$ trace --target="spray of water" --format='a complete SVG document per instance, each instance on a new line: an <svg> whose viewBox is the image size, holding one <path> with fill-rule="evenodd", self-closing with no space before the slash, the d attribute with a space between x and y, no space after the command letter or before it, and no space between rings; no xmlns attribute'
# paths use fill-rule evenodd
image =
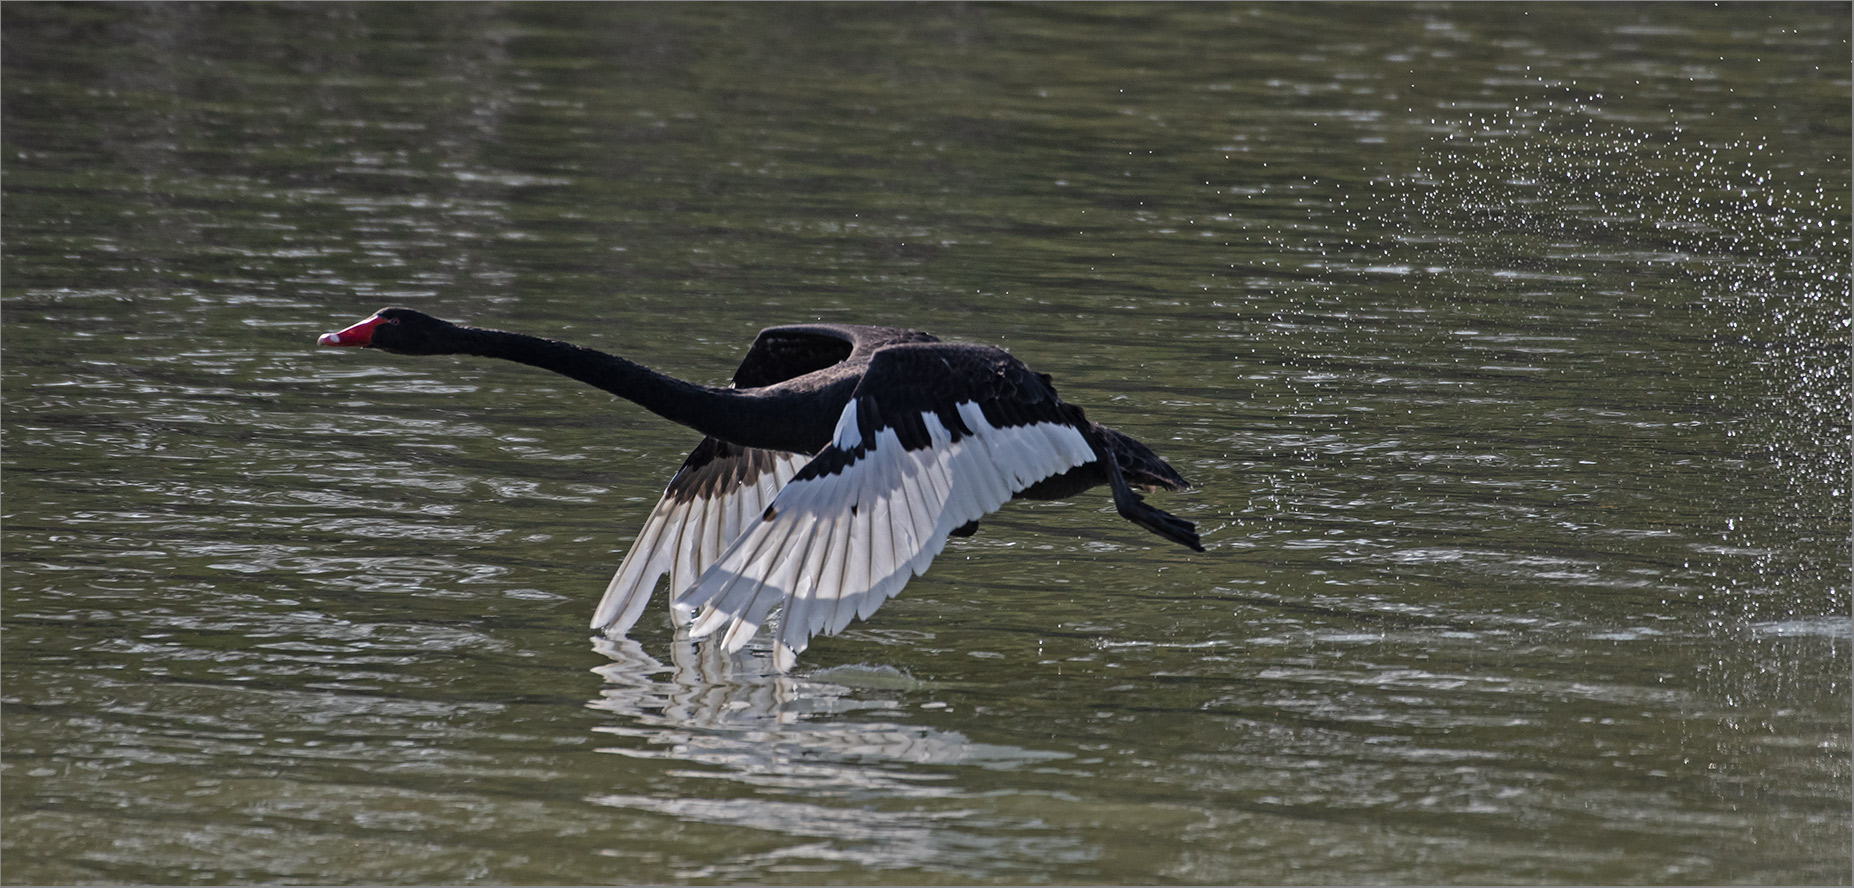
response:
<svg viewBox="0 0 1854 888"><path fill-rule="evenodd" d="M1849 612L1851 434L1849 185L1846 159L1790 156L1773 138L1694 136L1673 119L1606 114L1602 95L1565 93L1505 110L1464 112L1458 119L1436 122L1440 135L1402 198L1401 216L1432 233L1424 245L1432 265L1483 282L1529 280L1624 323L1651 313L1661 322L1679 312L1689 333L1683 350L1704 355L1715 366L1682 409L1729 440L1724 453L1709 455L1744 495L1712 503L1714 545L1696 550L1696 561L1722 553L1750 560L1753 570L1694 568L1745 608L1735 616L1772 621Z"/></svg>

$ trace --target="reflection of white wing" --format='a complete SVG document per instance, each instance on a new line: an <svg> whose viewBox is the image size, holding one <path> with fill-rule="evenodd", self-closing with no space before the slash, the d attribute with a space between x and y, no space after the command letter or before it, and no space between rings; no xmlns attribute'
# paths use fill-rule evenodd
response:
<svg viewBox="0 0 1854 888"><path fill-rule="evenodd" d="M858 416L878 408L872 396L852 400L842 414L833 441L772 499L771 505L676 602L681 614L696 606L707 607L691 631L697 638L727 627L722 642L730 652L747 644L774 606L785 606L774 659L777 668L788 670L814 633L837 634L854 618L866 618L913 576L924 572L954 529L998 509L1019 490L1096 459L1088 442L1074 424L1024 417L994 423L979 405L965 400L946 412L922 411L923 437L916 426L905 446L896 415Z"/></svg>
<svg viewBox="0 0 1854 888"><path fill-rule="evenodd" d="M798 454L734 447L710 440L701 444L670 483L611 580L592 619L592 627L614 637L621 636L637 621L661 577L669 573L671 601L688 589L762 511L809 457ZM677 623L687 621L687 610L676 610Z"/></svg>

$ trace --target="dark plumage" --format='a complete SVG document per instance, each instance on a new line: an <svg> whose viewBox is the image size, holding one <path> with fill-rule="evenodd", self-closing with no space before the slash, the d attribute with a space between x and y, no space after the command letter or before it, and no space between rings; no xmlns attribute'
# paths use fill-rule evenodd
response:
<svg viewBox="0 0 1854 888"><path fill-rule="evenodd" d="M1194 525L1145 503L1132 488L1182 490L1189 484L1144 444L1090 420L1057 396L1049 378L991 346L941 342L925 333L894 328L822 324L775 327L761 331L726 389L677 380L616 356L554 340L452 324L409 309L392 308L318 341L325 346L366 346L407 355L470 354L528 363L599 387L706 435L674 475L602 599L592 626L617 637L634 624L660 577L669 573L673 608L698 637L726 628L723 641L731 651L745 644L775 605L785 608L774 660L787 669L814 633L835 634L855 616L865 617L929 564L950 536L974 533L980 518L1013 497L1061 499L1105 483L1121 516L1169 540L1202 552Z"/></svg>

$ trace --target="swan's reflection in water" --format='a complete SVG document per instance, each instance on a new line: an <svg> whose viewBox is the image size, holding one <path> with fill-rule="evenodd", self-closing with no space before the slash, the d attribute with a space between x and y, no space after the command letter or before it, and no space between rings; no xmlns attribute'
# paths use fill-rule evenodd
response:
<svg viewBox="0 0 1854 888"><path fill-rule="evenodd" d="M1002 819L992 805L999 787L977 775L1070 757L1061 753L974 742L958 732L908 723L902 697L917 698L932 688L890 668L840 667L803 676L773 672L769 652L730 656L712 646L675 639L667 666L634 641L598 638L593 649L613 661L594 669L608 684L589 706L619 717L593 729L617 740L598 751L638 760L640 773L623 774L624 791L589 798L595 804L667 815L679 820L768 831L800 840L772 852L749 854L687 876L748 875L778 861L832 861L875 868L924 867L944 871L999 874L995 864L1040 859L1092 859L1095 851L1076 839Z"/></svg>

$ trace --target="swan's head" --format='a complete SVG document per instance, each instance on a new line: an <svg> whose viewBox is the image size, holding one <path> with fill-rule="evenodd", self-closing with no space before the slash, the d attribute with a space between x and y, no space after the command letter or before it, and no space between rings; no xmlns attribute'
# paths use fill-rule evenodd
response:
<svg viewBox="0 0 1854 888"><path fill-rule="evenodd" d="M459 329L447 322L414 310L405 308L388 308L359 323L339 331L325 334L318 338L318 344L325 346L371 347L398 354L415 355L447 354L456 351L450 340Z"/></svg>

